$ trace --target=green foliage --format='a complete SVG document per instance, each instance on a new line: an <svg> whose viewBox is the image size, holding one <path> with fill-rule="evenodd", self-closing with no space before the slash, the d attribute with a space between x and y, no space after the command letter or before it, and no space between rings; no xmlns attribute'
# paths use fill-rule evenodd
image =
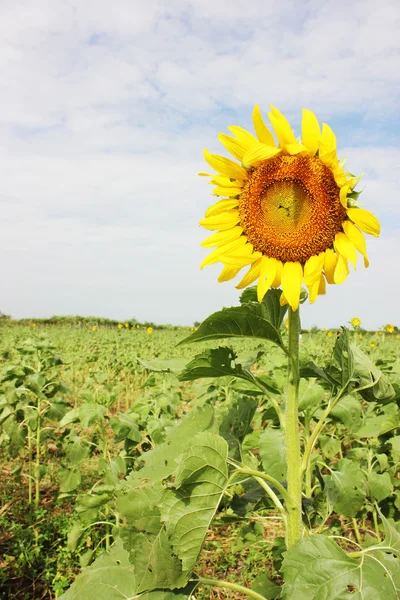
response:
<svg viewBox="0 0 400 600"><path fill-rule="evenodd" d="M270 289L261 303L253 302L245 302L239 307L226 308L213 314L204 321L197 330L181 343L189 343L236 337L248 337L268 340L284 348L280 330L281 325L287 309L280 306L279 299L282 291Z"/></svg>
<svg viewBox="0 0 400 600"><path fill-rule="evenodd" d="M394 572L398 574L398 566L392 564L392 555L381 551L367 553L358 558L353 558L347 555L336 543L325 536L319 535L314 535L298 541L285 555L282 568L285 581L283 596L284 600L315 600L319 598L326 598L330 600L344 600L350 597L359 600L375 600L379 598L385 598L391 600L398 598L399 585L391 573L394 567Z"/></svg>
<svg viewBox="0 0 400 600"><path fill-rule="evenodd" d="M287 461L284 437L278 416L284 415L287 372L285 309L279 306L280 291L272 290L259 305L252 290L242 293L242 306L221 310L204 322L187 340L199 342L229 337L230 347L199 348L196 356L191 345L177 347L185 332L166 331L157 338L144 331L107 330L92 332L90 328L55 328L46 332L4 324L0 352L0 449L4 464L10 461L9 477L24 488L28 500L30 480L33 506L27 531L42 531L36 521L55 523L51 512L44 512L49 492L69 509L60 540L67 571L45 567L49 597L66 589L77 570L77 554L83 571L64 597L121 597L121 593L151 600L189 599L198 581L186 587L189 580L210 571L209 556L218 557L231 578L238 580L237 572L250 574L245 584L267 598L312 598L315 581L306 576L314 571L306 557L311 556L323 597L378 597L376 579L384 577L384 594L390 599L398 586L398 533L390 517L398 519L400 508L400 488L397 474L400 460L399 411L396 401L400 388L398 342L394 336L375 340L373 350L366 332L362 340L344 329L337 341L321 331L303 332L302 354L304 358L299 396L301 442L302 452L323 419L323 423L310 452L303 491L303 520L310 532L308 536L285 554L283 572L279 571L285 544L283 530L273 545L269 528L276 518L276 506L258 480L234 471L240 466L272 477L286 486ZM44 566L31 560L33 545L15 524L7 523L6 528L26 542L28 559L5 547L8 580L24 565L32 565L32 579L43 578ZM329 539L329 535L349 536L357 525L362 547L350 555ZM253 552L264 557L263 572L253 570L244 557ZM269 482L285 509L285 490ZM206 600L207 589L200 585L195 592L196 599ZM231 547L227 557L220 548L225 534ZM211 527L213 532L204 555L201 550ZM35 481L39 490L39 510L35 510ZM37 543L41 553L52 553L49 547ZM329 576L337 572L339 584L336 588ZM274 350L266 341L272 341L284 350ZM220 532L228 525L233 531Z"/></svg>

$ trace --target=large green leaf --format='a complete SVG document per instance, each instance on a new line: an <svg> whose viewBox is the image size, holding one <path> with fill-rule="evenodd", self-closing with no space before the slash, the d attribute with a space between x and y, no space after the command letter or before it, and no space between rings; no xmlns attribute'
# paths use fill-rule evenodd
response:
<svg viewBox="0 0 400 600"><path fill-rule="evenodd" d="M360 400L350 395L345 395L330 412L330 418L337 419L342 422L349 431L355 431L361 426L361 417L362 409Z"/></svg>
<svg viewBox="0 0 400 600"><path fill-rule="evenodd" d="M241 449L242 443L245 437L250 431L252 421L258 405L257 399L246 397L242 397L230 406L222 408L222 418L218 433L227 441L230 455L237 460L241 460L242 456Z"/></svg>
<svg viewBox="0 0 400 600"><path fill-rule="evenodd" d="M339 372L331 368L330 374L335 378L339 376L341 386L344 387L350 383L354 373L354 359L350 344L349 333L347 328L343 327L340 336L337 338L334 349L334 360L339 370Z"/></svg>
<svg viewBox="0 0 400 600"><path fill-rule="evenodd" d="M232 376L245 380L256 387L260 386L274 393L279 393L279 390L270 383L268 379L258 378L253 375L250 371L244 368L237 360L237 355L231 348L225 347L219 347L215 349L209 349L196 356L187 364L185 369L179 376L180 381L192 381L200 378Z"/></svg>
<svg viewBox="0 0 400 600"><path fill-rule="evenodd" d="M333 506L335 511L348 517L354 517L363 506L366 496L366 480L358 464L347 459L342 459L337 466L337 470L331 472L329 476L325 477L325 488L328 499Z"/></svg>
<svg viewBox="0 0 400 600"><path fill-rule="evenodd" d="M175 488L166 490L161 500L162 512L161 518L165 523L167 533L171 541L176 554L182 562L183 572L190 573L194 567L209 526L213 518L225 489L228 479L227 455L228 451L227 443L219 436L206 432L198 435L188 449L182 455L175 479Z"/></svg>
<svg viewBox="0 0 400 600"><path fill-rule="evenodd" d="M237 337L248 337L253 338L266 339L271 341L278 345L283 346L282 339L280 333L280 327L285 311L279 306L279 297L281 292L277 290L269 290L273 293L261 303L249 302L237 307L225 308L213 314L204 321L195 332L181 342L181 344L218 339Z"/></svg>
<svg viewBox="0 0 400 600"><path fill-rule="evenodd" d="M102 554L91 566L84 569L66 593L61 596L61 600L100 600L121 600L121 598L133 598L136 594L136 579L133 565L129 562L129 555L124 548L121 541L117 540L116 544L112 547L109 553Z"/></svg>
<svg viewBox="0 0 400 600"><path fill-rule="evenodd" d="M395 392L389 378L380 371L367 355L357 346L352 343L351 348L354 359L354 377L358 382L358 387L365 388L359 392L365 400L384 402L390 402L395 396Z"/></svg>
<svg viewBox="0 0 400 600"><path fill-rule="evenodd" d="M152 487L139 488L130 492L132 505L130 510L126 503L118 503L133 525L130 530L122 530L121 535L125 548L130 552L130 560L134 564L138 583L137 591L146 591L158 588L175 588L185 586L195 565L209 526L225 490L228 478L227 457L227 445L224 439L217 435L206 432L192 437L190 445L182 453L175 464L174 478L163 486L159 487L153 483ZM145 498L149 498L149 513L146 514Z"/></svg>
<svg viewBox="0 0 400 600"><path fill-rule="evenodd" d="M350 557L334 542L323 535L313 535L301 539L286 552L282 567L284 577L283 600L290 600L356 600L398 600L396 585L392 577L388 577L388 567L372 556L364 555L359 559Z"/></svg>
<svg viewBox="0 0 400 600"><path fill-rule="evenodd" d="M286 479L287 471L287 461L284 434L280 429L275 429L268 427L260 434L260 454L263 466L265 472L279 481L282 481Z"/></svg>
<svg viewBox="0 0 400 600"><path fill-rule="evenodd" d="M143 594L138 593L134 566L130 562L128 552L123 548L122 540L118 539L109 552L104 553L90 566L85 568L72 585L59 599L66 600L115 600L140 598L140 600L189 600L196 586L195 582L187 585L184 589L174 590L157 589Z"/></svg>
<svg viewBox="0 0 400 600"><path fill-rule="evenodd" d="M361 427L354 432L355 437L362 438L377 437L396 429L399 427L399 410L396 404L392 403L382 407L381 413L377 415L371 410L366 416Z"/></svg>

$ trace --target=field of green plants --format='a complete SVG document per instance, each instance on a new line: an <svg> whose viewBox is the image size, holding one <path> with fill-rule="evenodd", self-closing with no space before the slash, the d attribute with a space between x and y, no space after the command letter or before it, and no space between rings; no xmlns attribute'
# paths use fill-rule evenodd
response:
<svg viewBox="0 0 400 600"><path fill-rule="evenodd" d="M399 460L400 338L396 327L370 333L358 327L333 331L303 331L300 349L299 423L303 481L302 512L305 537L287 550L285 543L286 511L291 511L287 487L287 460L282 417L287 379L287 365L285 311L271 294L260 304L244 299L236 314L221 311L196 328L157 329L150 324L98 322L0 322L0 597L6 599L91 599L194 600L251 598L393 600L399 597L400 507ZM258 319L258 330L250 327L253 317ZM190 335L190 343L178 344ZM246 310L247 322L239 320Z"/></svg>

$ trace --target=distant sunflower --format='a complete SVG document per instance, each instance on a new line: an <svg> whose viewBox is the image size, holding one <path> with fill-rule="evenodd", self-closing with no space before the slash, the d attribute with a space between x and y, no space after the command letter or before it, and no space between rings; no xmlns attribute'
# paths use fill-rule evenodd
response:
<svg viewBox="0 0 400 600"><path fill-rule="evenodd" d="M236 287L241 290L258 280L258 300L262 299L270 287L282 287L281 304L288 303L294 311L298 309L302 282L308 287L310 302L314 302L318 294L325 294L327 284L340 284L348 277L350 261L356 268L357 250L363 255L365 267L369 265L363 232L378 237L380 230L379 222L370 212L356 206L359 193L354 190L360 178L344 172L344 162L338 160L336 152L336 137L328 125L323 124L322 131L315 115L308 110L303 110L301 142L296 139L286 118L274 106L268 115L278 140L278 146L263 120L257 104L253 112L253 122L257 138L239 126L228 127L235 137L219 134L219 139L225 147L240 163L205 151L205 159L217 174L200 173L211 178L211 184L217 185L212 194L223 198L209 208L200 224L207 229L218 231L201 244L206 248L215 248L202 263L201 268L220 261L224 266L218 281L230 281L246 266L251 267Z"/></svg>

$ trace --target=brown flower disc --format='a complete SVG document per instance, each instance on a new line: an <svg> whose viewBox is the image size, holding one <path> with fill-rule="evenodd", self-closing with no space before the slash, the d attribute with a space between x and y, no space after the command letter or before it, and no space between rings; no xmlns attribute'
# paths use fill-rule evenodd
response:
<svg viewBox="0 0 400 600"><path fill-rule="evenodd" d="M342 224L347 211L341 204L339 195L340 191L331 171L318 157L313 157L281 155L265 161L253 169L244 187L239 200L240 223L245 234L256 250L267 256L286 262L305 262L312 256L324 251L331 246L337 233L342 230Z"/></svg>

